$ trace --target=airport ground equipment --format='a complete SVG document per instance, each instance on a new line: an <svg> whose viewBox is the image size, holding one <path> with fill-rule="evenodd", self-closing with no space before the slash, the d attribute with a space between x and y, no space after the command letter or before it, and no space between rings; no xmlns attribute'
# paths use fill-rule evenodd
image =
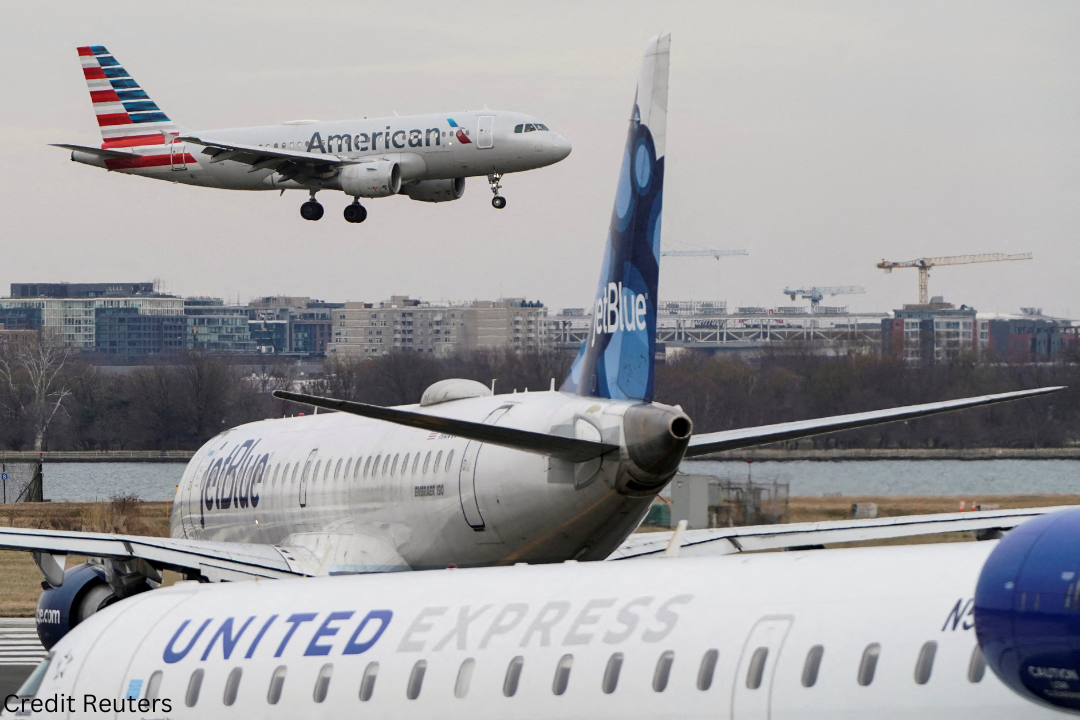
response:
<svg viewBox="0 0 1080 720"><path fill-rule="evenodd" d="M1007 254L1001 253L980 254L921 258L913 260L898 262L883 260L877 264L878 268L890 274L893 269L906 268L917 268L919 272L919 299L918 304L925 305L929 303L928 286L928 279L931 267L940 266L1006 261L1029 260L1033 258L1032 253Z"/></svg>
<svg viewBox="0 0 1080 720"><path fill-rule="evenodd" d="M808 288L805 287L796 289L785 288L783 293L789 296L792 301L796 300L797 296L811 301L811 311L813 312L818 306L825 295L833 296L838 295L863 294L867 291L861 286L848 286L815 286Z"/></svg>

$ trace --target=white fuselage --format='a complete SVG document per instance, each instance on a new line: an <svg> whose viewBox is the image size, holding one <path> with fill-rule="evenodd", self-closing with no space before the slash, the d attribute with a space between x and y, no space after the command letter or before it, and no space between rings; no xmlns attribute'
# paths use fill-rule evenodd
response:
<svg viewBox="0 0 1080 720"><path fill-rule="evenodd" d="M534 118L518 113L499 111L477 111L442 114L320 122L299 122L277 125L198 132L199 140L297 152L361 162L387 159L400 164L403 183L525 171L551 165L566 157L572 149L568 140L553 131L514 132L519 126L534 127L539 124ZM133 158L103 158L76 152L72 159L117 171L186 184L237 190L276 190L320 187L319 178L310 178L302 184L284 178L272 169L254 169L250 164L227 160L211 163L211 155L203 154L203 146L186 143L165 143L164 137L160 143L126 148L135 154ZM457 138L458 130L465 134L465 142ZM457 127L449 125L448 118L454 119ZM487 135L482 139L481 122Z"/></svg>
<svg viewBox="0 0 1080 720"><path fill-rule="evenodd" d="M579 464L340 413L255 422L234 428L208 442L191 460L178 487L172 518L172 537L306 547L322 559L330 548L333 557L320 568L321 574L396 569L560 561L568 558L603 559L637 527L653 497L634 497L616 490L626 458L614 453ZM635 403L585 398L556 391L462 399L422 408L425 413L573 437L583 433L621 444L623 413Z"/></svg>
<svg viewBox="0 0 1080 720"><path fill-rule="evenodd" d="M85 713L88 697L156 701L141 717L378 717L483 720L487 718L688 718L744 720L910 719L987 720L1062 716L1015 695L980 663L970 610L977 576L995 542L811 551L733 556L437 571L208 586L191 583L126 599L88 618L56 646L36 698L72 698L74 715ZM927 643L933 643L932 661L926 666Z"/></svg>

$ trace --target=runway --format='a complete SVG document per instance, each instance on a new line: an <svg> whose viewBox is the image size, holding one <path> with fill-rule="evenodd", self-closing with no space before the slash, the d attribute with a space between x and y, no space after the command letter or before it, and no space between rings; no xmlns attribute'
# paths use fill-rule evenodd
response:
<svg viewBox="0 0 1080 720"><path fill-rule="evenodd" d="M39 662L46 655L38 639L34 619L22 619L0 618L0 698L15 693Z"/></svg>

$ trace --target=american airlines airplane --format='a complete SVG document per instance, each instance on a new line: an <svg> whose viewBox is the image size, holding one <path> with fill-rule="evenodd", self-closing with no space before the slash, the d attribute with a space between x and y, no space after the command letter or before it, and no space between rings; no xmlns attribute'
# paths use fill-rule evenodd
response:
<svg viewBox="0 0 1080 720"><path fill-rule="evenodd" d="M277 125L194 132L177 126L104 46L87 46L77 48L103 140L101 147L60 144L54 145L71 151L71 160L117 172L199 186L237 190L306 190L311 198L301 206L301 217L316 222L325 213L315 194L321 190L339 190L354 198L343 214L349 223L362 223L368 215L360 199L404 195L423 202L445 202L462 198L466 177L487 176L496 209L505 208L506 200L499 192L503 175L545 167L565 159L572 151L569 141L534 118L520 113L490 110L324 122L302 119Z"/></svg>
<svg viewBox="0 0 1080 720"><path fill-rule="evenodd" d="M688 718L744 720L906 719L981 720L1060 717L1080 711L1080 663L1078 627L1080 508L1029 520L998 541L617 562L473 569L214 586L188 582L128 599L95 614L59 642L16 695L5 698L5 713L86 715L119 712L150 718L320 717L483 718Z"/></svg>
<svg viewBox="0 0 1080 720"><path fill-rule="evenodd" d="M693 435L691 419L678 407L653 402L656 312L670 37L651 39L646 49L628 130L590 333L560 390L496 395L473 380L446 380L429 387L417 405L388 408L293 393L278 393L279 397L338 412L252 423L226 431L200 448L186 468L171 512L171 539L0 527L0 548L31 550L49 585L38 606L38 632L47 648L89 616L113 602L158 586L164 569L180 572L186 579L217 582L525 563L549 563L657 554L658 537L628 539L684 458L1028 397L1058 390L1046 388L760 427ZM805 536L828 529L831 542L954 530L991 531L1028 519L1030 511L1008 511L975 518L938 516L803 527L688 531L678 542L710 551L794 547L821 543ZM67 569L67 555L87 555L93 562Z"/></svg>

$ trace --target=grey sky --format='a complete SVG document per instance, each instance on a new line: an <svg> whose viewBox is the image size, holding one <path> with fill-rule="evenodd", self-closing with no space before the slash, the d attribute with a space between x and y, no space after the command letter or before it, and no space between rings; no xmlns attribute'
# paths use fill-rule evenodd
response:
<svg viewBox="0 0 1080 720"><path fill-rule="evenodd" d="M8 70L0 123L0 191L6 223L0 244L0 293L13 281L105 281L162 278L172 292L241 298L281 293L335 300L378 300L402 292L435 300L528 296L558 307L587 305L595 287L641 50L650 35L673 32L664 234L671 239L706 247L749 249L750 257L713 260L666 259L660 286L665 299L727 299L732 306L788 304L780 292L786 284L862 284L869 292L846 300L854 310L885 310L916 299L916 272L881 273L874 263L928 255L1032 251L1035 261L939 269L931 275L931 293L987 311L1014 312L1023 304L1080 316L1078 218L1080 207L1080 5L1064 2L854 2L368 3L342 2L5 3L0 11L0 56ZM74 47L105 44L175 122L192 129L268 124L299 118L331 119L491 107L532 113L573 141L573 155L556 166L504 179L507 210L494 211L483 179L470 179L462 201L434 206L401 198L370 201L368 222L356 227L339 218L347 199L342 193L321 193L328 215L315 224L298 217L302 193L244 193L194 188L112 174L72 163L48 142L100 143Z"/></svg>

